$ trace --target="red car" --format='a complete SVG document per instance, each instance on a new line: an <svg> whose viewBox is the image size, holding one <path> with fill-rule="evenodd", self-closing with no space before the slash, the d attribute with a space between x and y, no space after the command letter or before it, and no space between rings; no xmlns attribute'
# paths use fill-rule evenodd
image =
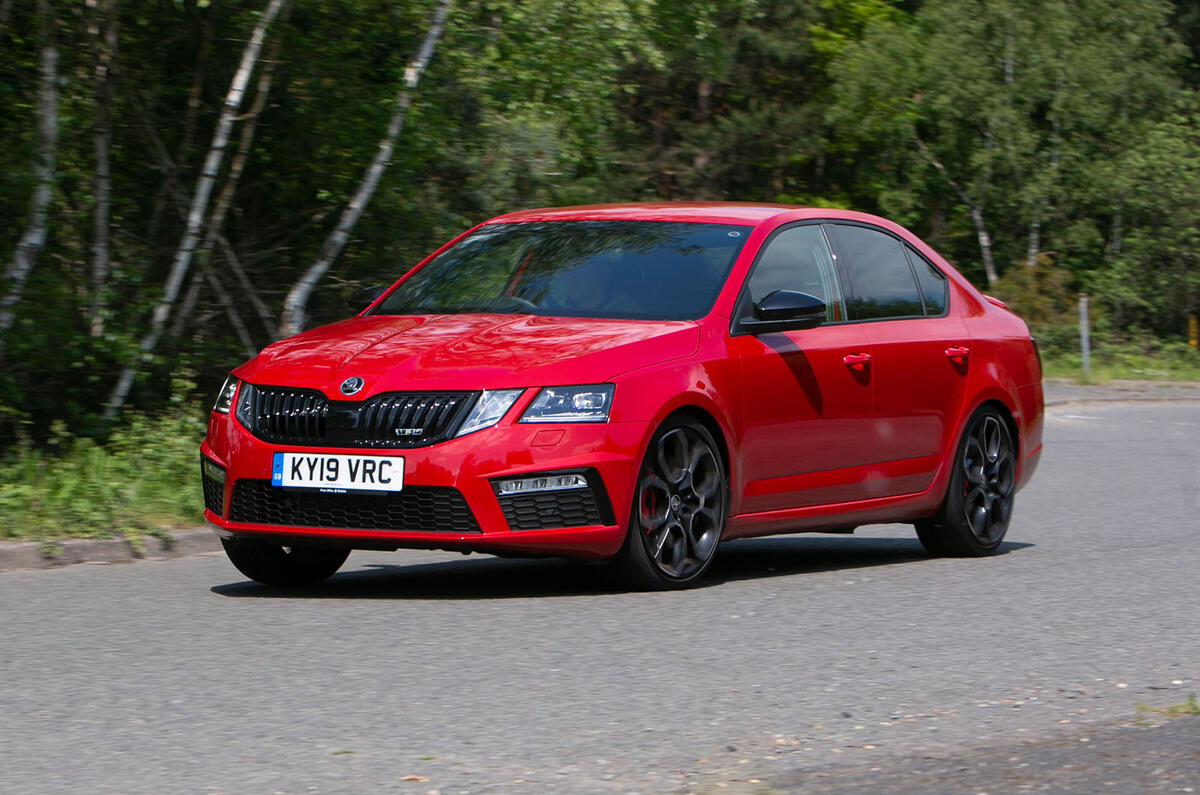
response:
<svg viewBox="0 0 1200 795"><path fill-rule="evenodd" d="M1025 323L996 300L981 294L920 239L891 221L857 212L761 205L662 203L542 209L495 217L449 242L389 287L369 291L357 316L273 344L232 373L217 399L201 451L205 517L216 528L234 565L249 578L271 585L311 585L333 575L352 549L420 548L612 560L644 588L680 587L702 578L722 540L794 532L848 532L865 523L911 522L932 554L977 556L996 552L1008 528L1015 492L1030 479L1041 453L1043 403L1039 356Z"/></svg>

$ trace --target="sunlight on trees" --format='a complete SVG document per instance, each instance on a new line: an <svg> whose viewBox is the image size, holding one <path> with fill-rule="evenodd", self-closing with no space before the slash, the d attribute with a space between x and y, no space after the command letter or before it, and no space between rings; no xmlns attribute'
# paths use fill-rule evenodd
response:
<svg viewBox="0 0 1200 795"><path fill-rule="evenodd" d="M1200 12L1191 0L598 0L413 0L87 0L79 4L0 1L0 247L0 446L46 444L52 428L102 438L124 404L149 412L169 409L172 376L195 374L198 395L213 390L230 367L283 333L344 317L343 297L360 286L392 280L451 235L501 211L556 204L665 199L764 201L853 208L888 215L915 229L980 285L998 292L1055 336L1080 289L1093 294L1102 338L1184 344L1188 321L1200 311Z"/></svg>

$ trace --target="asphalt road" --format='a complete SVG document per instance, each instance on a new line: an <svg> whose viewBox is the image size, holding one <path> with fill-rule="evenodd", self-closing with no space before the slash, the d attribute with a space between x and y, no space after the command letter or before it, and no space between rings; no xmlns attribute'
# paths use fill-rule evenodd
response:
<svg viewBox="0 0 1200 795"><path fill-rule="evenodd" d="M320 590L280 595L244 581L221 555L0 573L0 792L520 792L991 791L1200 791L1200 718L1168 719L1137 704L1168 708L1200 690L1200 403L1062 405L1050 410L1042 468L1019 499L1004 555L976 560L928 559L907 526L864 527L853 537L799 536L732 543L723 547L707 586L680 593L626 593L609 588L601 570L551 561L519 561L418 552L353 554L346 569Z"/></svg>

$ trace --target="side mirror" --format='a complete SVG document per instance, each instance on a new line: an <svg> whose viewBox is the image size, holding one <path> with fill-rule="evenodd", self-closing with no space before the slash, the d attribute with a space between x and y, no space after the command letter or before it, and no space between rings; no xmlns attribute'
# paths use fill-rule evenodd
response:
<svg viewBox="0 0 1200 795"><path fill-rule="evenodd" d="M753 334L813 328L822 324L826 317L826 306L823 301L809 294L791 290L777 290L770 293L754 305L754 318L743 319L740 324L743 329Z"/></svg>
<svg viewBox="0 0 1200 795"><path fill-rule="evenodd" d="M346 305L356 313L360 312L380 297L387 288L385 285L375 285L357 291L349 296L346 300Z"/></svg>

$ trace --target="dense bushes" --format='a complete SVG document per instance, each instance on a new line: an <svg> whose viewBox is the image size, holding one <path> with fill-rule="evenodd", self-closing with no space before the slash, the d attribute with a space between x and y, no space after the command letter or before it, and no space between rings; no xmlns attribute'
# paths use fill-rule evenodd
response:
<svg viewBox="0 0 1200 795"><path fill-rule="evenodd" d="M155 533L165 526L200 523L203 505L199 487L198 443L203 438L205 407L190 403L178 405L157 417L135 413L105 441L72 436L61 422L56 423L44 449L24 443L9 449L0 470L0 539L22 538L48 540L60 537L103 537L122 534L134 538L143 533Z"/></svg>

